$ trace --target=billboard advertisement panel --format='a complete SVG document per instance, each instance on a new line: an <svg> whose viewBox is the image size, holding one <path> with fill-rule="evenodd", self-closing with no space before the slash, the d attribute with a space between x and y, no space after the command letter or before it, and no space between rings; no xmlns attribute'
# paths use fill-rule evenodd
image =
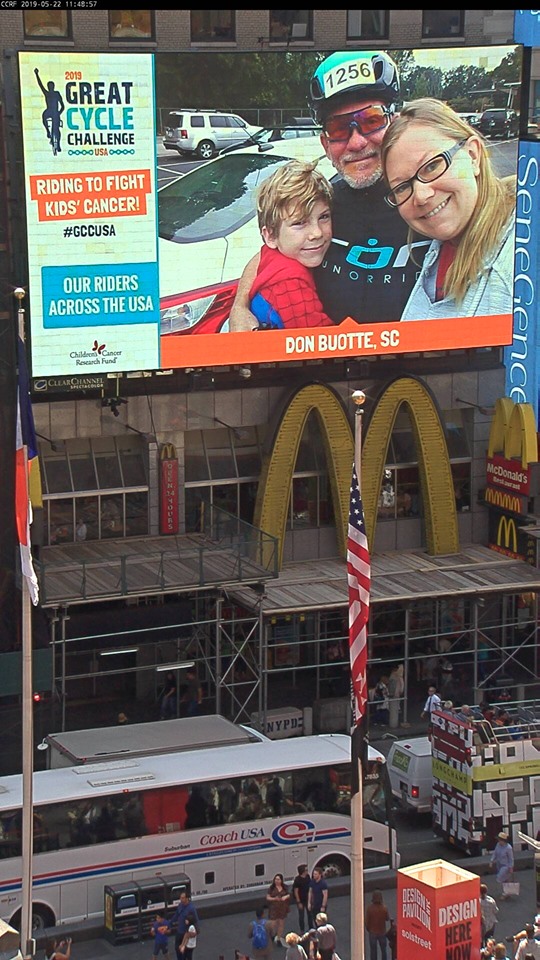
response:
<svg viewBox="0 0 540 960"><path fill-rule="evenodd" d="M471 348L510 344L512 337L516 140L509 130L482 132L478 126L484 106L496 105L495 91L521 78L520 47L377 52L208 54L80 54L74 72L65 53L21 53L20 66L28 235L32 373L34 377L81 375ZM242 136L226 148L223 127ZM285 119L301 112L304 123L295 130ZM156 103L164 136L156 138ZM319 175L333 184L325 194ZM297 164L316 164L316 174ZM318 123L309 126L309 105Z"/></svg>
<svg viewBox="0 0 540 960"><path fill-rule="evenodd" d="M24 146L33 374L87 374L159 367L159 285L156 230L154 67L151 55L78 54L74 65L73 55L65 53L19 54Z"/></svg>
<svg viewBox="0 0 540 960"><path fill-rule="evenodd" d="M533 141L519 141L517 176L518 180L516 211L515 268L513 338L511 344L505 349L504 356L506 371L506 395L518 403L530 403L533 408L537 424L540 403L538 323L539 319L538 268L540 253L540 230L536 212L539 208L540 198L540 143Z"/></svg>

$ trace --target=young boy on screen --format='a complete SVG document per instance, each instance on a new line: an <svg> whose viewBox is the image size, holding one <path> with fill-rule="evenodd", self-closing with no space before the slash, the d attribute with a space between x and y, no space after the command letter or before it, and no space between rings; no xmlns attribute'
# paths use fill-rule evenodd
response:
<svg viewBox="0 0 540 960"><path fill-rule="evenodd" d="M250 309L260 323L256 329L299 328L331 325L332 321L324 312L315 287L312 270L321 264L330 245L332 237L331 211L333 195L333 187L316 168L317 163L291 162L283 165L262 184L257 193L257 210L259 226L264 241L257 273L250 291Z"/></svg>

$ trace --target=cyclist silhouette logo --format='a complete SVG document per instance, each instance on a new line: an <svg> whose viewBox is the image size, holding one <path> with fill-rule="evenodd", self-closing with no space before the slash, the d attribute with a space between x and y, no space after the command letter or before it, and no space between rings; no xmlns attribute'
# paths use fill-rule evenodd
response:
<svg viewBox="0 0 540 960"><path fill-rule="evenodd" d="M61 94L55 87L54 81L49 80L46 87L44 85L39 75L39 70L36 66L34 70L38 84L45 98L46 107L42 114L42 121L54 155L61 151L60 140L61 136L60 131L62 124L61 115L64 111L65 107Z"/></svg>

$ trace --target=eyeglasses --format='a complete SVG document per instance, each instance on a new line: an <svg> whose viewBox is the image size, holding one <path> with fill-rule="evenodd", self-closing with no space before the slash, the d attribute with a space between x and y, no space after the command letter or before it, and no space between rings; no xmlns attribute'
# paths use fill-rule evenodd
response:
<svg viewBox="0 0 540 960"><path fill-rule="evenodd" d="M394 109L379 105L371 105L360 110L328 117L324 124L324 130L330 142L347 142L355 129L364 137L369 136L387 126Z"/></svg>
<svg viewBox="0 0 540 960"><path fill-rule="evenodd" d="M469 138L464 138L448 150L439 154L422 164L411 178L400 183L385 195L386 202L393 207L398 207L407 201L413 194L415 181L422 183L430 183L441 177L449 168L455 155L465 144Z"/></svg>

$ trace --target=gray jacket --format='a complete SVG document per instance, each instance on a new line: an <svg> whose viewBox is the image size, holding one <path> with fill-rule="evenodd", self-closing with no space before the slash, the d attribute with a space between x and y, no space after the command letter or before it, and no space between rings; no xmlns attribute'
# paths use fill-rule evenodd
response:
<svg viewBox="0 0 540 960"><path fill-rule="evenodd" d="M462 304L458 307L455 300L451 296L435 302L435 288L441 243L437 240L433 240L425 257L420 274L402 314L401 321L407 321L488 315L511 314L513 306L514 243L515 218L512 216L503 233L499 246L485 265L485 269L477 279L470 284Z"/></svg>

